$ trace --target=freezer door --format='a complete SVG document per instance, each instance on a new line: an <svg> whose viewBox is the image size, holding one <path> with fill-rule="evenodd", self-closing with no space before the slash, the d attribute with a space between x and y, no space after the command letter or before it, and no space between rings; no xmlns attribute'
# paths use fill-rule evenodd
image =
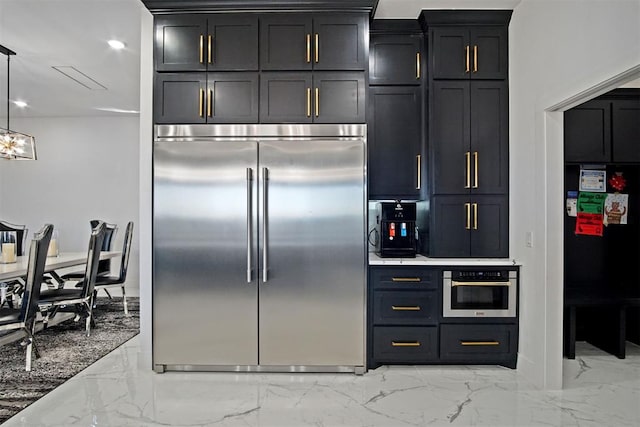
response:
<svg viewBox="0 0 640 427"><path fill-rule="evenodd" d="M260 142L259 157L260 182L260 213L265 215L260 220L262 244L259 293L260 307L260 365L364 366L365 220L364 144L362 140L299 140Z"/></svg>
<svg viewBox="0 0 640 427"><path fill-rule="evenodd" d="M257 252L255 214L257 200L255 175L257 158L257 143L249 141L223 142L155 142L154 149L153 295L153 356L155 365L257 365L258 318L256 268L248 272L249 263L256 262Z"/></svg>

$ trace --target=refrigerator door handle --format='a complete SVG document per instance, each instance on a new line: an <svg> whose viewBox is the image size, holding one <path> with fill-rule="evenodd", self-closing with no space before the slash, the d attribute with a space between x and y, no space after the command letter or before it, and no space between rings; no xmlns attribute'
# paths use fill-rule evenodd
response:
<svg viewBox="0 0 640 427"><path fill-rule="evenodd" d="M263 255L263 282L266 283L268 279L268 209L268 183L269 175L267 167L263 167L262 170L263 201L262 207L263 229L262 243Z"/></svg>
<svg viewBox="0 0 640 427"><path fill-rule="evenodd" d="M247 222L246 226L247 234L247 283L252 283L252 246L253 248L252 239L253 232L252 221L252 192L253 168L246 168L247 196Z"/></svg>

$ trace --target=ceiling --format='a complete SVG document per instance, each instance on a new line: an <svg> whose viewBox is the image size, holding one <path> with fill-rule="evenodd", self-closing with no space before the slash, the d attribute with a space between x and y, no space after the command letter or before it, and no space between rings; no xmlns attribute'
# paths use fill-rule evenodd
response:
<svg viewBox="0 0 640 427"><path fill-rule="evenodd" d="M16 52L10 63L10 99L26 101L28 106L22 109L10 103L10 119L24 117L85 116L136 114L139 109L140 13L148 13L140 0L0 0L0 44ZM514 9L522 0L379 0L375 18L380 19L403 18L416 18L422 9ZM107 89L88 89L52 67L72 66ZM6 118L7 80L6 56L0 55L0 119L0 127L4 127ZM125 42L125 49L118 51L111 49L107 43L111 38ZM113 109L126 112L109 111Z"/></svg>

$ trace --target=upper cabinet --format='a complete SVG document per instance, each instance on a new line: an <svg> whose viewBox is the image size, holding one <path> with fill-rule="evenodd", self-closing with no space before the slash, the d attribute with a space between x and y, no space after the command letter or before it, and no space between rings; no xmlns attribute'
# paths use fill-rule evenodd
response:
<svg viewBox="0 0 640 427"><path fill-rule="evenodd" d="M155 18L155 59L156 71L237 71L246 70L257 71L259 66L258 53L258 16L250 14L206 14L202 15L160 15Z"/></svg>
<svg viewBox="0 0 640 427"><path fill-rule="evenodd" d="M365 37L368 33L368 21L366 15L357 13L327 14L266 14L260 17L260 65L262 70L364 70L366 66L366 41Z"/></svg>
<svg viewBox="0 0 640 427"><path fill-rule="evenodd" d="M425 77L425 69L422 63L423 59L422 35L395 34L372 34L370 42L369 73L369 85L420 85Z"/></svg>
<svg viewBox="0 0 640 427"><path fill-rule="evenodd" d="M581 163L640 163L640 89L618 89L566 111L564 117L565 162Z"/></svg>

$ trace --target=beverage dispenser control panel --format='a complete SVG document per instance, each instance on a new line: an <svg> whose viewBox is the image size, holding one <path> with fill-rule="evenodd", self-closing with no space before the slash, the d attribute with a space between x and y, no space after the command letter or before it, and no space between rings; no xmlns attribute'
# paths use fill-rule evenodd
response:
<svg viewBox="0 0 640 427"><path fill-rule="evenodd" d="M416 253L415 226L416 227L416 202L379 202L377 205L377 223L378 239L376 247L376 253L382 257L415 257Z"/></svg>

